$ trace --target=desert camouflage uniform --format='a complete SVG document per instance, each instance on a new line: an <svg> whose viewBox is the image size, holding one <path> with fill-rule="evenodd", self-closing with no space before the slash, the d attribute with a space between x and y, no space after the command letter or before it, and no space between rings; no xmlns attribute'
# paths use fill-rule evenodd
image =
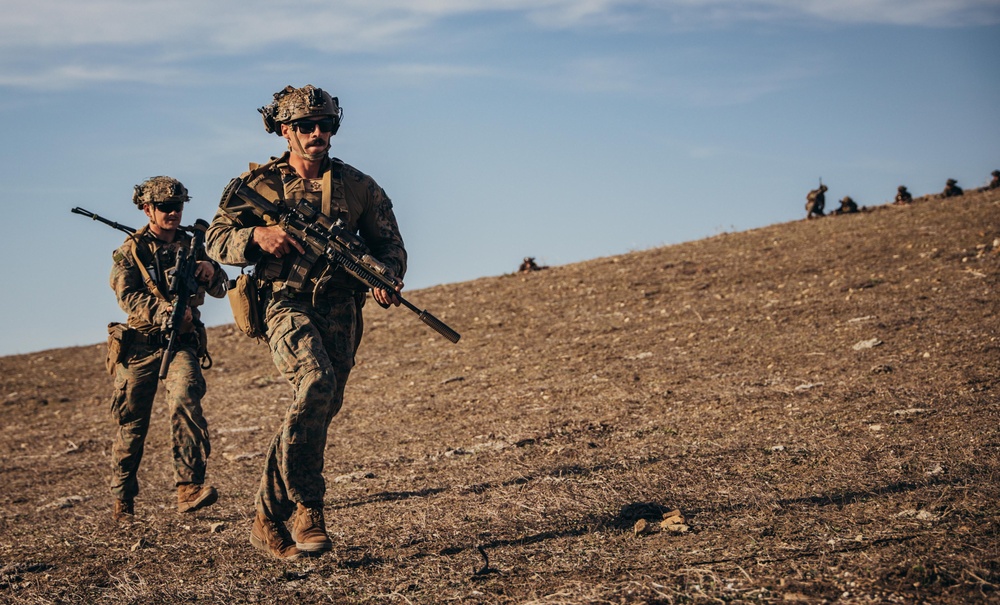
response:
<svg viewBox="0 0 1000 605"><path fill-rule="evenodd" d="M287 521L295 510L296 503L323 502L326 486L322 475L328 426L342 406L344 390L363 331L362 308L365 298L364 286L341 269L337 269L324 292L314 297L312 291L290 291L283 282L298 253L278 259L252 243L253 228L266 222L249 212L233 215L220 208L205 237L209 254L223 264L242 266L255 265L255 276L277 275L260 284L264 294L267 337L274 363L293 388L294 396L279 430L270 444L256 501L257 512L274 521ZM343 219L351 233L359 232L374 256L387 265L397 278L402 279L406 268L406 254L389 198L373 179L350 166L326 158L321 173L341 174L341 179L332 178L331 217ZM303 199L320 209L324 179L302 180L287 162L288 153L242 175L251 187L272 201ZM321 258L308 275L320 275L326 263Z"/></svg>
<svg viewBox="0 0 1000 605"><path fill-rule="evenodd" d="M840 207L832 211L831 214L835 215L839 215L859 212L859 208L856 202L849 196L846 196L840 200Z"/></svg>
<svg viewBox="0 0 1000 605"><path fill-rule="evenodd" d="M825 199L825 192L827 188L824 184L817 189L813 190L808 193L805 208L807 212L807 218L824 217Z"/></svg>
<svg viewBox="0 0 1000 605"><path fill-rule="evenodd" d="M128 315L128 325L139 332L125 359L115 367L114 380L115 390L110 411L118 425L112 448L112 494L120 500L132 500L139 491L137 475L149 426L152 406L158 385L159 368L166 341L160 327L169 316L170 303L156 296L147 286L131 252L132 244L128 239L114 254L110 282L120 306ZM172 451L175 483L203 484L210 447L207 423L202 412L201 401L207 389L197 358L198 335L193 331L183 335L164 381L172 428ZM178 250L189 247L192 237L179 230L173 243L165 243L154 237L145 226L137 232L138 244L150 251L151 264L147 270L161 292L166 293L169 287L163 271L174 266ZM226 274L214 262L216 271L206 291L214 297L225 295ZM201 326L199 305L203 303L205 290L200 288L199 294L190 300L194 325Z"/></svg>
<svg viewBox="0 0 1000 605"><path fill-rule="evenodd" d="M964 193L963 189L957 185L957 182L953 179L948 179L945 188L940 195L941 198L948 198L953 197L962 196Z"/></svg>
<svg viewBox="0 0 1000 605"><path fill-rule="evenodd" d="M893 203L897 205L902 205L909 204L913 202L912 194L909 192L905 186L899 186Z"/></svg>

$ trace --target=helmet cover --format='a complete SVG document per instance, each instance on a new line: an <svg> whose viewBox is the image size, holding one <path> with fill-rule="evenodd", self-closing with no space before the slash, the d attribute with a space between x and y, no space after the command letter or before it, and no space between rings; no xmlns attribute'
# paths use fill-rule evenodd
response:
<svg viewBox="0 0 1000 605"><path fill-rule="evenodd" d="M343 113L337 97L333 97L323 90L312 85L307 85L301 88L295 88L290 85L273 94L273 102L257 110L262 114L266 132L281 135L279 124L287 124L300 119L330 116L334 119L334 126L331 134L335 134L339 128Z"/></svg>
<svg viewBox="0 0 1000 605"><path fill-rule="evenodd" d="M139 208L148 203L153 204L171 202L189 202L190 197L186 188L179 180L166 176L156 176L145 180L140 184L134 186L132 200Z"/></svg>

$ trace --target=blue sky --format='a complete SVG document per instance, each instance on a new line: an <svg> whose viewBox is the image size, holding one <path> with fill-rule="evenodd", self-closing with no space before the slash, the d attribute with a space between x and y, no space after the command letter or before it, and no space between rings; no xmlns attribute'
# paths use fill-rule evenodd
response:
<svg viewBox="0 0 1000 605"><path fill-rule="evenodd" d="M184 223L212 216L225 184L248 166L284 151L283 139L265 133L257 109L286 85L315 84L339 97L346 114L332 153L374 177L392 197L410 255L409 290L513 272L524 256L535 256L542 265L559 265L802 219L805 194L822 178L832 202L848 194L864 206L886 203L903 183L916 195L940 191L948 177L969 188L983 185L1000 162L1000 0L451 0L261 1L0 0L0 109L8 117L0 153L3 206L7 210L0 239L5 288L0 355L102 342L106 323L125 319L108 285L111 257L123 234L70 213L77 205L135 227L145 218L130 202L132 186L160 173L180 179L192 193ZM232 322L227 301L208 299L203 314L209 326Z"/></svg>

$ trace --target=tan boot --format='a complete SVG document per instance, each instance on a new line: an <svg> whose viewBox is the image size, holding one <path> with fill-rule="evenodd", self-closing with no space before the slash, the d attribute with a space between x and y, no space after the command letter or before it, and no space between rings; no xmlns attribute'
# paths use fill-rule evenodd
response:
<svg viewBox="0 0 1000 605"><path fill-rule="evenodd" d="M113 515L113 519L118 522L134 520L134 501L130 499L126 500L116 499L114 504Z"/></svg>
<svg viewBox="0 0 1000 605"><path fill-rule="evenodd" d="M182 513L193 512L211 505L215 503L218 498L218 494L214 487L190 483L188 484L180 484L177 489L178 507L178 512Z"/></svg>
<svg viewBox="0 0 1000 605"><path fill-rule="evenodd" d="M283 523L267 519L258 512L251 529L250 542L256 548L276 558L284 560L293 560L299 558L301 554Z"/></svg>
<svg viewBox="0 0 1000 605"><path fill-rule="evenodd" d="M323 511L322 502L298 503L293 523L292 532L296 547L301 551L308 554L318 554L332 549L332 542L326 531Z"/></svg>

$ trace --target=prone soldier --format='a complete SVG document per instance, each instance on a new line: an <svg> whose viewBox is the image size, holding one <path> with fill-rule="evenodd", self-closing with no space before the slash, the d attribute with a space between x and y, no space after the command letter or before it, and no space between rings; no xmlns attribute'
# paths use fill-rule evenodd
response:
<svg viewBox="0 0 1000 605"><path fill-rule="evenodd" d="M957 180L949 178L946 182L946 187L939 196L944 199L952 197L962 196L964 193L963 189L957 185Z"/></svg>
<svg viewBox="0 0 1000 605"><path fill-rule="evenodd" d="M858 206L854 200L850 196L846 196L841 199L839 208L836 209L830 213L836 215L860 212Z"/></svg>

